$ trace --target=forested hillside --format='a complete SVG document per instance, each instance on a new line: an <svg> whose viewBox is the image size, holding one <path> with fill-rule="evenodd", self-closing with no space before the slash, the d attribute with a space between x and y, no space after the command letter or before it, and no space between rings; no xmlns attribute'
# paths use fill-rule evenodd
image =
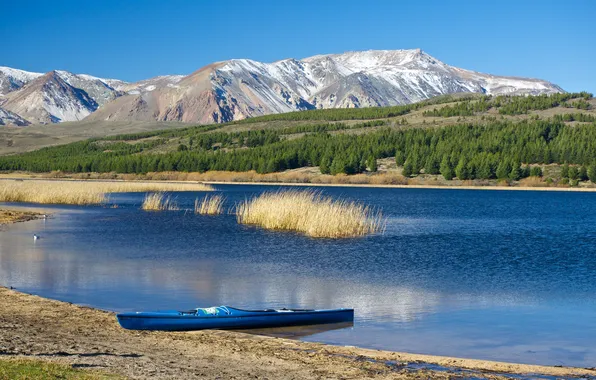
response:
<svg viewBox="0 0 596 380"><path fill-rule="evenodd" d="M36 172L61 171L79 173L99 172L138 173L173 171L193 172L222 171L269 173L305 167L318 167L322 174L343 174L372 173L377 170L377 160L393 157L403 176L432 175L441 176L446 180L494 179L515 181L528 176L542 177L544 165L560 165L560 177L569 179L573 182L591 180L596 183L596 115L593 96L586 92L545 96L443 98L406 106L381 108L317 110L267 116L225 125L210 125L89 140L18 155L0 157L0 171L18 170ZM258 126L243 130L245 125Z"/></svg>

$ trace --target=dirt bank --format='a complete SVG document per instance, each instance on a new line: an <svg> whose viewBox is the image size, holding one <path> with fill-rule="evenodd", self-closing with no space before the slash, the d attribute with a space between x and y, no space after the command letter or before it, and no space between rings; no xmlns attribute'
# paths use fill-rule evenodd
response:
<svg viewBox="0 0 596 380"><path fill-rule="evenodd" d="M32 358L70 364L80 368L93 368L132 378L211 378L234 379L258 378L281 379L315 378L350 379L448 378L463 377L502 378L503 373L533 373L557 376L596 376L596 371L584 369L533 366L399 353L333 346L246 334L238 332L208 331L187 333L141 332L123 330L118 325L112 313L43 298L0 287L0 358ZM412 369L406 363L425 362L448 367L473 369L479 373L422 369Z"/></svg>
<svg viewBox="0 0 596 380"><path fill-rule="evenodd" d="M22 211L14 210L0 209L0 226L6 224L21 222L42 218L42 214L34 212Z"/></svg>

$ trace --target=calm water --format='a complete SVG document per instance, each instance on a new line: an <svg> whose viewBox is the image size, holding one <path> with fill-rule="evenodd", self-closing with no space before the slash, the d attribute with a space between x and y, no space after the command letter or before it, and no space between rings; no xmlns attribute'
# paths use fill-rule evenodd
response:
<svg viewBox="0 0 596 380"><path fill-rule="evenodd" d="M301 339L339 344L420 353L556 365L596 367L596 195L591 193L344 188L320 189L333 197L356 200L381 208L388 219L386 234L346 240L321 240L238 225L232 215L206 217L183 211L150 213L138 210L144 194L122 194L111 197L118 208L86 207L56 207L51 219L13 225L0 232L0 284L48 297L118 311L149 309L179 309L226 304L241 307L285 307L316 308L355 307L356 313L354 327L313 333ZM256 186L219 186L229 205L271 188ZM198 193L176 193L179 205L190 209ZM43 237L35 243L32 238L33 232Z"/></svg>

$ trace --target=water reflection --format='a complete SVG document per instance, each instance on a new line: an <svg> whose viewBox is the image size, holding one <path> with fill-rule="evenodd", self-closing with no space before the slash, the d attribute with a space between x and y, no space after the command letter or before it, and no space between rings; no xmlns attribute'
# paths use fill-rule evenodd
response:
<svg viewBox="0 0 596 380"><path fill-rule="evenodd" d="M144 213L137 209L143 195L119 195L111 198L120 205L118 209L63 207L55 209L51 219L18 224L0 231L0 284L58 299L116 311L159 309L184 309L226 304L242 308L322 308L351 307L355 309L354 328L290 330L277 333L307 340L413 352L533 363L589 366L596 362L596 331L592 328L596 312L596 285L592 275L596 269L596 257L586 253L596 251L596 200L583 194L547 194L371 189L325 189L330 195L359 200L381 208L389 218L386 235L346 240L321 240L238 225L233 216L203 217L184 212ZM255 188L224 187L229 205L263 189ZM176 201L183 207L192 207L196 193L179 194ZM33 242L33 233L42 237Z"/></svg>

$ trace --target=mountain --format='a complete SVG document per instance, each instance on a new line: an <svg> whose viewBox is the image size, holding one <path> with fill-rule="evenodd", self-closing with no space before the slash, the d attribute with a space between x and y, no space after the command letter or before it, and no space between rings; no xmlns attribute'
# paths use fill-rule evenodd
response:
<svg viewBox="0 0 596 380"><path fill-rule="evenodd" d="M267 114L319 108L386 106L411 103L439 95L463 92L494 94L535 94L563 92L561 88L543 80L497 76L479 73L450 66L417 49L410 50L351 52L342 54L320 55L300 60L288 59L268 64L245 59L238 59L211 64L183 78L173 85L158 86L149 92L131 93L117 99L90 116L93 120L152 120L196 122L204 123L229 121Z"/></svg>
<svg viewBox="0 0 596 380"><path fill-rule="evenodd" d="M69 85L55 70L32 80L20 89L7 94L1 106L5 109L14 113L31 122L46 123L81 120L90 114L98 108L98 103L83 90Z"/></svg>
<svg viewBox="0 0 596 380"><path fill-rule="evenodd" d="M19 89L29 82L43 75L44 74L29 72L25 71L2 66L0 66L0 96L4 95L8 93Z"/></svg>
<svg viewBox="0 0 596 380"><path fill-rule="evenodd" d="M147 121L174 121L207 123L232 121L260 115L311 109L382 106L406 104L445 94L468 92L496 95L543 94L563 92L561 88L544 80L489 75L449 66L419 49L349 52L341 54L319 55L300 60L287 59L271 63L263 63L246 59L236 59L213 63L187 76L177 75L161 76L130 84L116 79L104 79L61 71L54 71L52 83L41 90L39 83L48 81L48 74L29 73L18 70L0 67L1 106L33 122L51 122L79 120L84 117L90 120ZM64 91L48 91L50 87Z"/></svg>
<svg viewBox="0 0 596 380"><path fill-rule="evenodd" d="M109 85L110 80L103 79L83 74L74 74L66 71L58 70L45 74L28 72L6 67L0 67L0 103L6 110L30 121L42 123L81 120L102 105L124 94ZM114 81L119 84L126 84L126 82Z"/></svg>

